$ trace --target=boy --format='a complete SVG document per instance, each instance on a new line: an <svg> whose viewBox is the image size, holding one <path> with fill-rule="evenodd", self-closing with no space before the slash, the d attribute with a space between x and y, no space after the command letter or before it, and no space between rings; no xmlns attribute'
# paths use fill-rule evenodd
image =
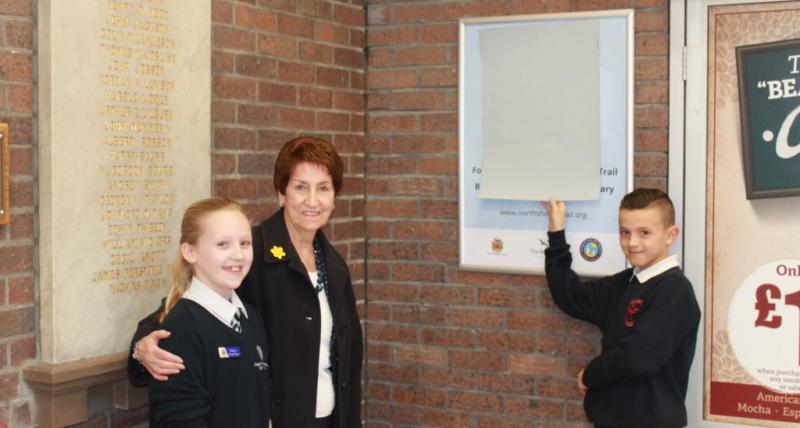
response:
<svg viewBox="0 0 800 428"><path fill-rule="evenodd" d="M674 222L674 208L667 194L657 189L637 189L625 196L620 204L619 217L620 245L632 267L608 277L582 282L571 268L571 257L564 233L565 204L552 198L544 206L548 213L549 247L546 251L546 276L553 299L560 309L573 317L595 324L602 331L602 351L576 376L579 389L584 396L584 408L589 419L598 427L626 427L675 428L687 425L685 401L690 367L694 354L700 311L691 285L680 269L677 256L669 256L669 247L678 237L678 229Z"/></svg>

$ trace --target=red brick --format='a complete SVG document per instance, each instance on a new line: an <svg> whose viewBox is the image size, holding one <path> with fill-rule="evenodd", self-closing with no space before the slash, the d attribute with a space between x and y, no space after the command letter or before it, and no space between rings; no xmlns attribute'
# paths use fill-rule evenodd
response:
<svg viewBox="0 0 800 428"><path fill-rule="evenodd" d="M451 150L455 154L458 147L458 141L455 136L447 135L418 135L408 136L398 135L393 138L393 151L396 153L439 153Z"/></svg>
<svg viewBox="0 0 800 428"><path fill-rule="evenodd" d="M598 354L599 350L596 339L592 337L562 336L540 335L539 340L538 352L545 353L551 355L556 355L578 357L576 356L590 357Z"/></svg>
<svg viewBox="0 0 800 428"><path fill-rule="evenodd" d="M635 128L665 128L668 126L669 114L668 108L657 107L636 107L634 115Z"/></svg>
<svg viewBox="0 0 800 428"><path fill-rule="evenodd" d="M314 39L319 41L341 45L350 45L350 34L349 27L346 27L327 22L314 21L314 32L315 34Z"/></svg>
<svg viewBox="0 0 800 428"><path fill-rule="evenodd" d="M381 5L369 4L367 8L367 27L371 28L371 27L375 25L386 24L390 23L391 19L391 11L392 9L388 6Z"/></svg>
<svg viewBox="0 0 800 428"><path fill-rule="evenodd" d="M648 104L657 103L664 104L668 103L669 91L668 83L661 81L648 81L636 85L635 90L635 104Z"/></svg>
<svg viewBox="0 0 800 428"><path fill-rule="evenodd" d="M494 394L486 393L467 392L459 391L452 391L448 394L449 408L460 409L474 412L493 413L502 413L502 403L500 397Z"/></svg>
<svg viewBox="0 0 800 428"><path fill-rule="evenodd" d="M536 336L530 333L525 332L493 331L481 332L480 337L480 346L487 349L508 351L517 352L533 352L537 349L536 344Z"/></svg>
<svg viewBox="0 0 800 428"><path fill-rule="evenodd" d="M458 122L456 113L448 113L432 114L428 114L420 115L420 123L421 121L420 130L425 131L444 132L448 131L453 132L457 131Z"/></svg>
<svg viewBox="0 0 800 428"><path fill-rule="evenodd" d="M212 101L211 104L211 119L212 123L233 123L236 119L236 105L230 102Z"/></svg>
<svg viewBox="0 0 800 428"><path fill-rule="evenodd" d="M440 409L422 408L419 414L419 420L422 426L449 427L467 427L471 425L472 416L468 413L457 411L449 411Z"/></svg>
<svg viewBox="0 0 800 428"><path fill-rule="evenodd" d="M3 80L20 81L26 81L30 82L32 79L32 58L30 54L26 53L4 52L0 52L0 76Z"/></svg>
<svg viewBox="0 0 800 428"><path fill-rule="evenodd" d="M297 0L257 0L258 5L274 9L277 9L285 11L294 12L296 9ZM249 1L252 3L253 1Z"/></svg>
<svg viewBox="0 0 800 428"><path fill-rule="evenodd" d="M401 27L371 27L367 28L367 42L370 47L386 45L395 46L393 45L413 44L417 42L419 38L419 32L418 27L412 26L405 26Z"/></svg>
<svg viewBox="0 0 800 428"><path fill-rule="evenodd" d="M286 59L293 60L298 59L298 42L293 38L288 36L272 34L260 34L258 37L258 52L261 53Z"/></svg>
<svg viewBox="0 0 800 428"><path fill-rule="evenodd" d="M277 28L277 19L275 14L269 11L251 7L241 4L237 4L235 10L235 22L239 25L248 28L264 31L274 32Z"/></svg>
<svg viewBox="0 0 800 428"><path fill-rule="evenodd" d="M297 3L297 13L311 17L328 20L332 17L332 6L330 3L317 0L299 0Z"/></svg>
<svg viewBox="0 0 800 428"><path fill-rule="evenodd" d="M395 49L392 47L377 47L369 50L367 61L370 68L378 69L385 68L395 65Z"/></svg>
<svg viewBox="0 0 800 428"><path fill-rule="evenodd" d="M211 67L212 75L223 72L228 73L234 72L234 65L235 57L233 54L217 50L212 51L211 58Z"/></svg>
<svg viewBox="0 0 800 428"><path fill-rule="evenodd" d="M640 34L636 36L636 42L635 51L637 56L646 56L661 55L665 56L669 54L669 36L666 34Z"/></svg>
<svg viewBox="0 0 800 428"><path fill-rule="evenodd" d="M421 343L428 345L433 345L449 347L473 347L477 342L477 338L474 331L455 328L444 328L438 327L434 328L422 329L421 334Z"/></svg>
<svg viewBox="0 0 800 428"><path fill-rule="evenodd" d="M333 20L338 23L349 26L360 27L365 25L364 8L348 6L340 4L334 4L333 16Z"/></svg>
<svg viewBox="0 0 800 428"><path fill-rule="evenodd" d="M667 172L668 164L668 156L657 154L648 155L640 154L634 158L634 174L640 177L644 176L653 177L665 177Z"/></svg>
<svg viewBox="0 0 800 428"><path fill-rule="evenodd" d="M436 282L443 282L445 275L445 270L441 265L437 265L425 263L395 263L391 267L392 278L397 281L413 281Z"/></svg>
<svg viewBox="0 0 800 428"><path fill-rule="evenodd" d="M580 397L577 387L576 379L565 380L545 377L546 378L540 378L537 384L537 395L544 397L559 398L576 399Z"/></svg>
<svg viewBox="0 0 800 428"><path fill-rule="evenodd" d="M669 68L668 63L668 59L665 57L635 57L634 71L634 75L637 82L643 80L664 80L668 79Z"/></svg>
<svg viewBox="0 0 800 428"><path fill-rule="evenodd" d="M505 368L505 353L493 352L485 350L476 351L458 350L450 350L448 354L448 367L453 368L459 368L483 371L489 371L496 372Z"/></svg>
<svg viewBox="0 0 800 428"><path fill-rule="evenodd" d="M437 366L444 367L447 363L447 352L443 349L436 347L409 345L394 345L393 354L393 358L394 362L416 364L426 366Z"/></svg>
<svg viewBox="0 0 800 428"><path fill-rule="evenodd" d="M525 394L529 395L535 393L535 377L531 376L525 376L518 374L507 375L495 373L489 374L480 374L478 377L478 389L486 391L505 393L510 393Z"/></svg>
<svg viewBox="0 0 800 428"><path fill-rule="evenodd" d="M470 287L462 287L450 285L443 285L439 286L427 285L420 288L420 300L430 303L444 303L456 305L467 305L476 303L476 292L474 288Z"/></svg>
<svg viewBox="0 0 800 428"><path fill-rule="evenodd" d="M331 108L333 103L333 92L329 89L323 89L307 87L301 87L299 90L299 106L322 108Z"/></svg>
<svg viewBox="0 0 800 428"><path fill-rule="evenodd" d="M559 332L564 331L564 315L546 312L532 312L514 311L509 316L508 323L508 327L512 329L531 331L536 331Z"/></svg>
<svg viewBox="0 0 800 428"><path fill-rule="evenodd" d="M33 181L12 181L10 184L10 204L12 208L25 208L33 206Z"/></svg>
<svg viewBox="0 0 800 428"><path fill-rule="evenodd" d="M443 391L438 390L415 385L410 386L395 386L392 396L394 402L416 405L422 405L426 406L439 407L444 405L446 396Z"/></svg>
<svg viewBox="0 0 800 428"><path fill-rule="evenodd" d="M655 151L666 152L668 149L668 132L665 130L640 130L636 132L635 145L635 149L638 151Z"/></svg>
<svg viewBox="0 0 800 428"><path fill-rule="evenodd" d="M17 309L7 309L0 311L0 338L30 333L34 332L34 307L24 307Z"/></svg>
<svg viewBox="0 0 800 428"><path fill-rule="evenodd" d="M276 77L278 72L278 62L275 60L259 56L249 55L238 55L236 58L236 72L242 75L263 78L267 78Z"/></svg>
<svg viewBox="0 0 800 428"><path fill-rule="evenodd" d="M317 122L316 129L322 130L341 131L345 131L352 130L356 132L361 132L357 129L352 129L352 123L348 120L353 116L346 113L318 112L317 115Z"/></svg>
<svg viewBox="0 0 800 428"><path fill-rule="evenodd" d="M291 62L279 62L278 68L278 77L283 80L285 80L302 83L313 83L315 79L314 72L314 66L310 64Z"/></svg>
<svg viewBox="0 0 800 428"><path fill-rule="evenodd" d="M248 179L242 178L240 179L218 179L214 181L214 193L219 195L238 200L251 200L255 199L257 195L255 179Z"/></svg>
<svg viewBox="0 0 800 428"><path fill-rule="evenodd" d="M388 260L418 260L420 253L419 245L415 243L385 242L379 242L373 241L369 243L368 249L370 258Z"/></svg>
<svg viewBox="0 0 800 428"><path fill-rule="evenodd" d="M9 99L11 110L14 112L31 112L33 107L33 100L32 87L28 85L11 85L9 88Z"/></svg>
<svg viewBox="0 0 800 428"><path fill-rule="evenodd" d="M448 48L439 46L427 46L423 47L413 47L397 48L395 52L395 60L398 65L439 65L448 63Z"/></svg>
<svg viewBox="0 0 800 428"><path fill-rule="evenodd" d="M510 372L523 374L549 376L566 376L565 359L558 357L553 357L537 354L529 354L512 354L508 356L509 359L508 363Z"/></svg>
<svg viewBox="0 0 800 428"><path fill-rule="evenodd" d="M212 96L221 98L234 99L255 100L256 94L256 84L253 80L234 77L214 76L212 83Z"/></svg>
<svg viewBox="0 0 800 428"><path fill-rule="evenodd" d="M392 320L396 322L411 324L441 325L445 324L446 318L445 308L438 306L427 305L423 306L413 304L411 305L394 305L392 309Z"/></svg>
<svg viewBox="0 0 800 428"><path fill-rule="evenodd" d="M250 153L240 153L237 156L238 173L246 175L253 175L264 174L266 171L266 166L274 164L275 159L273 155Z"/></svg>
<svg viewBox="0 0 800 428"><path fill-rule="evenodd" d="M548 400L535 398L521 397L504 397L506 413L510 415L519 416L551 418L560 418L563 413L563 405L561 400ZM534 395L533 391L527 395Z"/></svg>
<svg viewBox="0 0 800 428"><path fill-rule="evenodd" d="M366 46L366 30L362 26L358 28L351 28L349 32L350 32L350 46L359 49L363 51Z"/></svg>
<svg viewBox="0 0 800 428"><path fill-rule="evenodd" d="M399 383L417 383L418 378L417 373L419 369L417 367L409 366L404 366L387 363L375 363L371 358L367 368L370 375L370 381L383 381Z"/></svg>
<svg viewBox="0 0 800 428"><path fill-rule="evenodd" d="M438 110L446 107L447 93L443 91L413 91L409 92L397 92L394 96L394 103L393 108L401 110Z"/></svg>
<svg viewBox="0 0 800 428"><path fill-rule="evenodd" d="M507 308L512 307L522 308L529 307L535 307L536 300L535 294L528 289L506 289L491 288L479 290L479 301L480 305L503 307Z"/></svg>
<svg viewBox="0 0 800 428"><path fill-rule="evenodd" d="M427 221L421 222L406 221L395 225L394 237L398 239L409 240L440 240L444 239L444 223Z"/></svg>
<svg viewBox="0 0 800 428"><path fill-rule="evenodd" d="M277 24L278 32L289 35L308 38L310 39L314 37L314 24L312 20L308 18L282 14L277 17Z"/></svg>
<svg viewBox="0 0 800 428"><path fill-rule="evenodd" d="M334 63L339 66L358 69L363 69L365 62L365 55L362 49L339 48L334 49Z"/></svg>
<svg viewBox="0 0 800 428"><path fill-rule="evenodd" d="M370 285L370 301L383 301L406 302L412 302L416 300L419 293L417 286L405 284L384 284L376 282L372 282Z"/></svg>
<svg viewBox="0 0 800 428"><path fill-rule="evenodd" d="M458 43L458 24L454 22L453 23L426 25L421 28L421 39L423 44Z"/></svg>
<svg viewBox="0 0 800 428"><path fill-rule="evenodd" d="M458 260L458 245L455 243L431 243L422 245L422 260L434 261L451 262L456 263Z"/></svg>
<svg viewBox="0 0 800 428"><path fill-rule="evenodd" d="M669 17L668 10L664 8L659 10L647 11L638 10L635 15L635 23L634 27L636 32L657 31L668 31L669 27Z"/></svg>
<svg viewBox="0 0 800 428"><path fill-rule="evenodd" d="M261 82L263 83L259 83L258 91L259 95L259 101L269 102L292 105L296 105L297 101L297 91L295 86L282 83Z"/></svg>
<svg viewBox="0 0 800 428"><path fill-rule="evenodd" d="M29 17L31 14L32 9L30 0L0 0L0 14L14 15L18 16Z"/></svg>
<svg viewBox="0 0 800 428"><path fill-rule="evenodd" d="M10 172L11 176L17 176L24 175L29 176L33 174L32 152L30 148L15 148L11 147L9 151L10 165Z"/></svg>
<svg viewBox="0 0 800 428"><path fill-rule="evenodd" d="M458 5L454 3L436 2L423 4L398 4L394 10L395 23L400 24L411 23L448 21L458 18L460 11Z"/></svg>
<svg viewBox="0 0 800 428"><path fill-rule="evenodd" d="M247 31L234 28L217 25L213 25L212 46L242 51L255 51L256 42L254 34Z"/></svg>
<svg viewBox="0 0 800 428"><path fill-rule="evenodd" d="M503 328L506 322L506 311L500 310L477 308L463 308L451 307L448 311L448 324L452 326L474 327L485 328Z"/></svg>
<svg viewBox="0 0 800 428"><path fill-rule="evenodd" d="M212 175L222 175L231 174L236 171L236 157L232 155L226 154L212 153L211 158L211 169Z"/></svg>
<svg viewBox="0 0 800 428"><path fill-rule="evenodd" d="M33 47L33 34L32 25L30 22L22 21L10 21L5 24L6 41L9 46L21 48L32 49Z"/></svg>
<svg viewBox="0 0 800 428"><path fill-rule="evenodd" d="M283 127L288 127L292 128L305 129L314 128L315 124L315 115L313 111L288 108L278 108L279 118L278 123Z"/></svg>
<svg viewBox="0 0 800 428"><path fill-rule="evenodd" d="M364 111L364 94L361 92L355 92L335 91L333 94L333 107L341 110Z"/></svg>
<svg viewBox="0 0 800 428"><path fill-rule="evenodd" d="M233 8L230 2L221 0L212 0L211 9L211 18L214 23L228 24L233 22Z"/></svg>
<svg viewBox="0 0 800 428"><path fill-rule="evenodd" d="M31 246L27 245L20 245L16 246L0 247L0 275L15 273L26 272L31 271L33 265L32 261L33 257L33 250ZM0 332L3 332L2 327L0 327Z"/></svg>
<svg viewBox="0 0 800 428"><path fill-rule="evenodd" d="M244 124L259 125L261 126L278 123L278 112L275 108L255 105L239 105L237 112L237 122Z"/></svg>
<svg viewBox="0 0 800 428"><path fill-rule="evenodd" d="M24 361L36 358L36 342L35 337L31 336L31 337L16 339L9 345L10 357L10 362L11 366L17 367L21 365Z"/></svg>
<svg viewBox="0 0 800 428"><path fill-rule="evenodd" d="M12 372L12 373L0 375L0 401L10 400L17 397L19 380L19 374L16 372Z"/></svg>
<svg viewBox="0 0 800 428"><path fill-rule="evenodd" d="M226 128L218 127L214 129L214 148L220 149L254 150L256 147L256 135L252 130L241 128Z"/></svg>
<svg viewBox="0 0 800 428"><path fill-rule="evenodd" d="M476 384L476 373L471 370L455 369L435 367L421 367L419 377L420 379L419 384L429 385L446 388L474 389Z"/></svg>
<svg viewBox="0 0 800 428"><path fill-rule="evenodd" d="M369 70L367 77L367 85L370 89L385 88L399 88L412 87L416 86L417 78L416 70L412 69L403 69L399 70Z"/></svg>
<svg viewBox="0 0 800 428"><path fill-rule="evenodd" d="M417 117L414 115L406 114L374 115L369 116L368 125L370 132L382 132L405 131L412 131L417 129Z"/></svg>
<svg viewBox="0 0 800 428"><path fill-rule="evenodd" d="M403 343L409 343L413 344L418 343L418 328L414 326L408 326L386 323L370 323L370 340L374 340L380 342Z"/></svg>
<svg viewBox="0 0 800 428"><path fill-rule="evenodd" d="M21 278L8 279L9 300L9 304L13 305L34 304L34 287L32 278L28 277Z"/></svg>
<svg viewBox="0 0 800 428"><path fill-rule="evenodd" d="M559 12L563 12L569 10L569 0L551 0L544 2L533 0L511 0L508 7L510 15L533 14Z"/></svg>
<svg viewBox="0 0 800 428"><path fill-rule="evenodd" d="M344 70L328 67L319 66L317 69L317 82L319 85L338 88L348 88L350 85L350 80L348 72Z"/></svg>
<svg viewBox="0 0 800 428"><path fill-rule="evenodd" d="M299 45L299 58L301 61L314 62L328 64L333 63L333 48L327 45L322 44L310 41L301 41Z"/></svg>
<svg viewBox="0 0 800 428"><path fill-rule="evenodd" d="M651 188L656 188L661 190L665 192L667 191L667 181L665 178L645 177L640 178L636 177L634 180L634 188L644 187Z"/></svg>

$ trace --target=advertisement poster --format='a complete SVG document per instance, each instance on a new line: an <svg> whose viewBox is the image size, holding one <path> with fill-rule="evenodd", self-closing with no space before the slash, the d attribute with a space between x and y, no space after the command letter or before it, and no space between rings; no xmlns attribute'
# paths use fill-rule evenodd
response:
<svg viewBox="0 0 800 428"><path fill-rule="evenodd" d="M771 427L796 427L800 422L800 252L797 245L800 228L797 218L800 196L768 195L749 197L747 163L749 156L756 176L764 176L783 169L796 171L799 157L785 156L798 139L793 124L800 101L798 95L786 96L800 70L795 68L792 52L782 49L748 51L749 47L780 43L796 38L800 22L800 2L710 6L709 21L706 223L706 295L704 360L705 420ZM745 64L758 57L758 62L745 73L746 82L738 81L742 74L737 73L737 48L744 53ZM743 127L750 125L750 131L744 133L751 141L743 141ZM741 87L748 87L749 94L740 94ZM740 110L741 100L749 104ZM756 185L763 190L763 180Z"/></svg>
<svg viewBox="0 0 800 428"><path fill-rule="evenodd" d="M620 200L632 186L633 11L620 11L548 15L545 19L540 16L464 19L460 26L460 177L460 265L461 269L524 273L544 273L544 250L547 245L547 213L538 200L491 199L481 196L485 141L484 125L487 113L482 103L482 88L494 86L482 80L481 31L541 25L556 28L562 24L576 20L591 20L596 22L597 47L595 69L584 74L599 79L599 145L599 167L595 165L590 172L599 177L598 199L567 202L567 237L573 256L573 267L580 275L599 276L611 274L626 268L625 259L618 242L618 209ZM585 175L587 170L573 171L568 168L548 174L544 179L512 184L529 188L537 197L554 196L571 189L573 175ZM530 112L555 103L560 105L579 104L586 101L578 96L549 99L532 96L529 104L540 104L537 108L531 107ZM580 121L569 117L561 117L562 127L580 127ZM517 168L535 164L534 159L520 153ZM582 157L580 150L567 150L576 160ZM527 58L525 64L537 61L548 62L548 58ZM526 144L545 144L532 138ZM523 117L516 122L535 119ZM556 37L551 40L556 43L563 38ZM494 112L491 117L503 116Z"/></svg>

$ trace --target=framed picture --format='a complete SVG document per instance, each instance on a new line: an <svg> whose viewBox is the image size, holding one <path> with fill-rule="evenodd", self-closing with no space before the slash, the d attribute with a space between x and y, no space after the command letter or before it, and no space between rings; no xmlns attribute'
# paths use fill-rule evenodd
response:
<svg viewBox="0 0 800 428"><path fill-rule="evenodd" d="M620 200L633 186L633 56L634 10L616 10L573 13L461 19L459 27L459 268L469 270L543 274L545 249L547 245L547 212L538 202L552 196L567 202L567 239L573 251L573 268L582 275L603 276L626 268L625 258L618 244L618 208Z"/></svg>
<svg viewBox="0 0 800 428"><path fill-rule="evenodd" d="M10 221L10 162L8 130L8 124L0 124L0 224L8 224Z"/></svg>
<svg viewBox="0 0 800 428"><path fill-rule="evenodd" d="M800 110L800 83L797 79L800 74L800 39L795 39L736 47L741 127L741 136L747 199L800 196L800 124L797 120Z"/></svg>

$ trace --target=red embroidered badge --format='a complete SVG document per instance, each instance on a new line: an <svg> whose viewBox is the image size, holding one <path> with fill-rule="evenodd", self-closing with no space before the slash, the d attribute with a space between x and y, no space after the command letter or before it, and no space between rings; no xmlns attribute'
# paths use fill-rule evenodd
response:
<svg viewBox="0 0 800 428"><path fill-rule="evenodd" d="M633 327L635 324L635 316L640 310L643 303L643 299L632 299L629 303L626 311L626 315L624 323L626 327Z"/></svg>

